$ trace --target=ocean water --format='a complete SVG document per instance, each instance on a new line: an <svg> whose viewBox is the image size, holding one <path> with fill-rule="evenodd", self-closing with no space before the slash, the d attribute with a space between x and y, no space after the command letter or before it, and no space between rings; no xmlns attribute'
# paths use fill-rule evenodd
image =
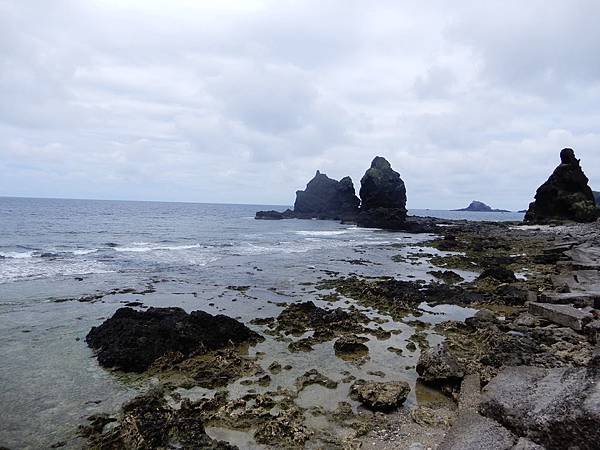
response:
<svg viewBox="0 0 600 450"><path fill-rule="evenodd" d="M302 220L256 221L253 214L259 209L281 209L281 206L0 198L0 399L0 446L15 448L44 448L62 441L67 449L81 447L76 430L89 414L116 411L123 402L145 387L149 380L137 380L100 368L84 340L87 333L125 303L137 300L147 306L179 306L187 310L202 309L211 313L224 313L248 323L252 318L278 315L282 303L309 300L321 305L314 283L334 275L394 276L400 279L433 280L427 272L435 268L424 258L417 258L424 250L419 244L432 236L387 232L374 229L363 229L330 221ZM285 385L309 368L317 367L336 380L343 369L364 377L367 370L382 370L396 376L400 367L414 367L418 354L392 357L384 348L404 345L414 330L402 322L386 325L403 331L385 343L370 342L371 361L362 368L347 367L332 354L331 345L322 345L309 355L291 356L284 345L269 339L254 350L265 352L264 367L276 359L289 362L294 366L287 378L273 381ZM483 220L520 220L522 215L490 213L464 213L423 210L410 213L438 217ZM452 307L433 312L424 305L423 314L433 320L468 317L472 310ZM327 398L332 405L347 398L342 386L337 392L315 392L313 400ZM409 262L393 262L392 255L417 255ZM404 379L415 381L414 370L405 369ZM243 294L234 286L249 286ZM428 337L433 343L439 338L432 334ZM476 274L462 273L468 279Z"/></svg>

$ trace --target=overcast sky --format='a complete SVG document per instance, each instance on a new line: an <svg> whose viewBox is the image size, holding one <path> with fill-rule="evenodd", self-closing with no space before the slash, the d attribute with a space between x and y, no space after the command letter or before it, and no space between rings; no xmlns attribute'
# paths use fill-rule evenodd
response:
<svg viewBox="0 0 600 450"><path fill-rule="evenodd" d="M375 155L385 156L406 182L409 208L460 208L476 198L501 208L523 209L557 164L561 147L573 146L594 188L600 189L600 8L599 0L507 1L305 1L0 0L0 195L276 204L292 204L295 190L302 188L318 169L337 179L350 174L358 190L359 180Z"/></svg>

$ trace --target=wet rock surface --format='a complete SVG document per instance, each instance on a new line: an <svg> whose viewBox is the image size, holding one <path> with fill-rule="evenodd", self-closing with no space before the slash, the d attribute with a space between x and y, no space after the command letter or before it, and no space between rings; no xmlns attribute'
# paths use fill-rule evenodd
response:
<svg viewBox="0 0 600 450"><path fill-rule="evenodd" d="M555 170L548 180L538 188L535 197L535 201L531 203L525 217L525 221L531 223L545 223L553 221L569 220L579 222L593 222L600 216L593 193L588 184L588 179L585 175L573 150L565 147L560 154L561 163Z"/></svg>
<svg viewBox="0 0 600 450"><path fill-rule="evenodd" d="M351 397L357 400L370 409L377 411L387 412L397 408L404 403L411 389L408 383L401 381L381 382L358 380L351 386L350 393Z"/></svg>
<svg viewBox="0 0 600 450"><path fill-rule="evenodd" d="M148 450L160 448L171 448L219 450L234 450L238 448L225 442L212 439L206 434L202 418L184 404L178 411L167 405L163 390L155 389L132 400L123 406L119 419L104 417L90 417L89 425L83 426L79 432L88 439L88 448L95 449L141 449ZM115 422L115 426L105 431L105 425Z"/></svg>
<svg viewBox="0 0 600 450"><path fill-rule="evenodd" d="M214 315L201 311L194 311L188 315L182 308L150 308L145 311L139 311L129 308L119 308L114 315L99 326L92 328L86 337L87 344L95 350L100 365L125 371L142 372L160 357L172 352L178 352L186 357L242 343L257 343L262 337L236 320L223 315Z"/></svg>

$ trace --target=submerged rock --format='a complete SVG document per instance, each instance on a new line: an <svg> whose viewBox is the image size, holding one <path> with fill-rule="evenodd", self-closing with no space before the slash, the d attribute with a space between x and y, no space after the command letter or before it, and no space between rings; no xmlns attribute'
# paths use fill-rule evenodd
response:
<svg viewBox="0 0 600 450"><path fill-rule="evenodd" d="M364 343L368 341L368 338L360 337L355 335L341 336L334 344L334 349L336 353L343 353L347 354L352 353L362 353L360 354L368 353L369 349Z"/></svg>
<svg viewBox="0 0 600 450"><path fill-rule="evenodd" d="M127 307L118 309L113 316L97 327L93 327L85 338L88 345L95 350L100 365L126 371L141 372L145 370L160 357L170 353L179 352L185 357L201 354L236 344L257 342L263 338L235 319L222 315L214 315L201 311L194 311L189 314L180 308L150 308L145 311L138 311Z"/></svg>
<svg viewBox="0 0 600 450"><path fill-rule="evenodd" d="M593 193L588 184L588 179L581 168L580 161L576 158L573 149L565 148L560 153L561 163L545 183L538 188L535 197L535 201L531 203L525 217L525 221L531 223L545 223L553 221L569 220L579 222L592 222L600 216Z"/></svg>
<svg viewBox="0 0 600 450"><path fill-rule="evenodd" d="M405 223L407 214L406 205L406 190L405 185L399 174L392 169L390 163L384 158L377 156L361 180L360 196L362 202L357 221L358 225L364 227L374 227L388 229L402 229Z"/></svg>
<svg viewBox="0 0 600 450"><path fill-rule="evenodd" d="M410 392L410 388L409 384L403 381L379 382L361 380L357 380L351 387L350 395L354 399L361 402L363 405L372 410L385 412L390 411L402 405Z"/></svg>
<svg viewBox="0 0 600 450"><path fill-rule="evenodd" d="M484 389L480 412L497 421L520 436L527 438L550 449L567 448L591 449L596 448L600 439L600 390L598 386L600 375L599 370L580 368L557 368L549 369L534 367L520 366L504 368Z"/></svg>

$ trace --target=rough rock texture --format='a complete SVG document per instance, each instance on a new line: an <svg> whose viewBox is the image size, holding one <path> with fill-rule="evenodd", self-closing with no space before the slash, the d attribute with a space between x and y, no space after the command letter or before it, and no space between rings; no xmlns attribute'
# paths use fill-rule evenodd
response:
<svg viewBox="0 0 600 450"><path fill-rule="evenodd" d="M410 391L410 387L408 383L402 381L380 382L357 380L351 387L350 396L360 402L365 406L370 409L383 412L390 411L402 405L406 399Z"/></svg>
<svg viewBox="0 0 600 450"><path fill-rule="evenodd" d="M305 190L297 190L294 211L288 209L283 212L273 211L257 211L255 218L265 220L275 220L296 218L305 219L314 219L354 221L359 210L360 199L356 196L354 186L350 177L345 177L338 181L330 178L326 175L317 171L313 179L308 182Z"/></svg>
<svg viewBox="0 0 600 450"><path fill-rule="evenodd" d="M422 381L432 384L442 384L449 383L451 384L460 383L464 375L463 371L455 358L451 353L445 342L439 344L434 348L422 353L417 364L416 369Z"/></svg>
<svg viewBox="0 0 600 450"><path fill-rule="evenodd" d="M346 177L338 181L331 179L317 170L316 176L307 184L305 191L300 190L296 192L296 200L294 206L294 213L296 217L300 217L326 219L339 219L350 220L354 219L357 213L360 202L359 198L355 195L355 191L353 183L350 177Z"/></svg>
<svg viewBox="0 0 600 450"><path fill-rule="evenodd" d="M168 406L161 390L152 390L147 393L135 398L122 407L122 416L115 427L107 431L103 432L105 424L117 421L113 418L93 416L89 419L90 425L81 427L81 434L88 438L88 448L108 450L132 449L145 450L164 448L198 449L217 450L234 450L238 448L225 442L213 440L207 435L201 418L184 402L179 410L175 410Z"/></svg>
<svg viewBox="0 0 600 450"><path fill-rule="evenodd" d="M531 223L544 223L555 221L569 220L579 222L591 222L597 219L599 214L594 195L588 184L588 179L585 175L580 165L580 161L576 158L573 149L566 148L561 151L561 163L545 183L538 188L535 197L535 201L531 203L525 217L525 221Z"/></svg>
<svg viewBox="0 0 600 450"><path fill-rule="evenodd" d="M334 344L334 349L336 353L366 353L369 351L368 347L363 343L369 340L368 339L354 335L349 335L347 336L343 336L336 340Z"/></svg>
<svg viewBox="0 0 600 450"><path fill-rule="evenodd" d="M582 450L596 448L600 439L600 372L596 369L576 368L560 368L548 369L524 366L504 368L484 389L480 412L504 425L516 434L542 445L549 449L578 448Z"/></svg>
<svg viewBox="0 0 600 450"><path fill-rule="evenodd" d="M406 188L399 174L392 169L390 163L384 158L377 156L361 180L360 196L362 202L357 221L359 226L368 227L375 227L389 229L402 229L406 218Z"/></svg>
<svg viewBox="0 0 600 450"><path fill-rule="evenodd" d="M118 309L113 316L97 327L93 327L85 338L90 347L96 350L99 363L105 367L112 367L127 371L140 372L145 370L156 360L167 353L179 352L185 357L223 348L235 344L259 341L262 337L235 319L222 315L214 316L202 311L194 311L188 314L182 308L150 308L145 311L138 311L128 307Z"/></svg>

